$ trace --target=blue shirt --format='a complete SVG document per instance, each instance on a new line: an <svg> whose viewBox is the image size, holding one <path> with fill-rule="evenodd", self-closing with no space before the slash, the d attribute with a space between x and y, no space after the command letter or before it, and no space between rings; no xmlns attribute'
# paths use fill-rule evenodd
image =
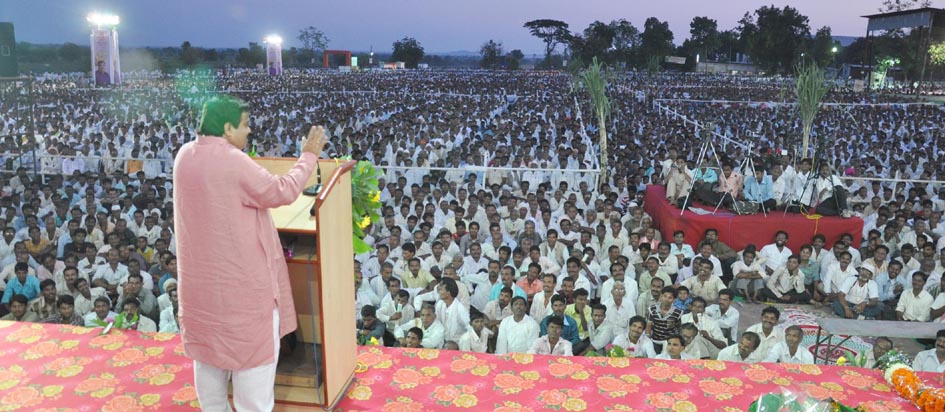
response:
<svg viewBox="0 0 945 412"><path fill-rule="evenodd" d="M501 282L496 283L490 291L489 301L498 299L502 289L506 286ZM522 288L513 283L512 287L513 293L513 297L518 296L528 299L527 295Z"/></svg>
<svg viewBox="0 0 945 412"><path fill-rule="evenodd" d="M703 174L702 168L698 168L693 171L693 180L703 180L707 183L716 183L718 180L718 176L716 172L712 169L707 169Z"/></svg>
<svg viewBox="0 0 945 412"><path fill-rule="evenodd" d="M911 280L907 280L908 276L903 273L900 273L895 280L891 280L887 272L883 272L876 276L874 280L878 287L879 300L886 301L895 298L895 288L897 284L901 286L904 292L912 289Z"/></svg>
<svg viewBox="0 0 945 412"><path fill-rule="evenodd" d="M576 321L568 315L562 315L564 325L562 330L561 337L566 340L570 341L572 344L576 344L581 341L577 327ZM545 336L547 332L548 321L552 315L548 315L543 319L540 325L540 336Z"/></svg>
<svg viewBox="0 0 945 412"><path fill-rule="evenodd" d="M27 275L24 283L20 283L19 278L15 277L7 283L6 288L1 303L6 304L10 303L12 296L16 294L21 294L27 297L29 301L40 295L39 279L35 276Z"/></svg>
<svg viewBox="0 0 945 412"><path fill-rule="evenodd" d="M759 184L753 175L746 179L743 192L746 199L755 202L762 202L774 198L773 189L773 183L770 176L764 176Z"/></svg>
<svg viewBox="0 0 945 412"><path fill-rule="evenodd" d="M685 301L678 299L680 298L675 299L673 303L673 307L677 308L683 312L684 313L688 311L690 306L691 306L693 298L690 296Z"/></svg>
<svg viewBox="0 0 945 412"><path fill-rule="evenodd" d="M167 281L173 278L170 272L165 272L161 278L159 279L158 286L159 291L160 295L165 293L164 286L166 282Z"/></svg>

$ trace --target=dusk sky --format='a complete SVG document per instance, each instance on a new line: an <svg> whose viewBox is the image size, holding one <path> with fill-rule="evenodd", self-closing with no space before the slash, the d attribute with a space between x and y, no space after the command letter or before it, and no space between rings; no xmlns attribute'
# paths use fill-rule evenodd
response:
<svg viewBox="0 0 945 412"><path fill-rule="evenodd" d="M3 0L0 10L0 21L13 21L17 40L35 43L89 43L89 31L84 17L91 11L111 12L120 15L119 39L122 46L178 46L186 40L199 47L243 47L272 33L280 34L286 41L286 47L299 46L296 36L299 29L312 25L324 30L330 39L329 48L365 51L373 45L375 50L389 51L393 41L406 36L416 37L428 52L476 51L488 38L503 42L506 50L521 49L528 55L543 52L542 43L521 27L525 21L541 18L560 19L570 24L572 31L581 30L594 20L609 21L625 17L641 31L645 19L651 16L668 21L678 44L688 37L689 23L694 16L708 16L718 21L720 30L733 28L744 13L765 5L791 5L810 18L812 32L824 25L832 27L834 35L863 36L867 21L858 16L876 13L882 0L802 0L780 1L720 0L673 0L651 1L621 0L467 0L399 0L389 1L345 0L236 0L222 1L188 0L128 1L106 0ZM935 0L933 6L940 8L945 0Z"/></svg>

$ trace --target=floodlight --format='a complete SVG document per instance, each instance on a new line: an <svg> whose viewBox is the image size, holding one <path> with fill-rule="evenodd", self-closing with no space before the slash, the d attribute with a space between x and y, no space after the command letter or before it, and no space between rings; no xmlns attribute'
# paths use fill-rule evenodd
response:
<svg viewBox="0 0 945 412"><path fill-rule="evenodd" d="M264 40L264 42L268 44L281 45L281 44L283 40L280 36L276 35L268 35Z"/></svg>
<svg viewBox="0 0 945 412"><path fill-rule="evenodd" d="M111 14L105 14L93 12L87 16L87 20L91 25L99 27L108 26L117 26L120 21L119 16Z"/></svg>
<svg viewBox="0 0 945 412"><path fill-rule="evenodd" d="M831 51L832 53L836 53L838 50L839 49L835 46L833 47L832 47Z"/></svg>

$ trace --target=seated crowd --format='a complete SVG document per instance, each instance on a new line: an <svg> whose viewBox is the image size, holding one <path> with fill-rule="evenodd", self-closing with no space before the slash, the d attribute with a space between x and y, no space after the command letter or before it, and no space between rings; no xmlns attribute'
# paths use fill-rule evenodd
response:
<svg viewBox="0 0 945 412"><path fill-rule="evenodd" d="M7 191L0 199L2 236L0 240L0 312L4 315L0 319L104 327L121 319L119 327L147 331L178 332L176 262L172 229L172 209L167 204L170 200L170 183L163 178L145 179L142 172L133 178L77 173L67 179L56 175L43 184L22 171L14 177L4 181Z"/></svg>
<svg viewBox="0 0 945 412"><path fill-rule="evenodd" d="M889 187L877 181L848 187L832 170L802 159L772 156L771 148L787 146L775 136L793 135L784 111L675 105L696 119L712 116L726 119L724 135L759 136L758 158L749 172L734 165L746 154L733 144L722 150L720 170L695 163L699 142L688 123L653 110L652 100L680 98L773 99L784 85L776 80L687 75L634 76L614 80L609 180L595 182L599 158L587 106L576 107L565 74L461 71L344 74L292 73L278 78L242 73L219 77L220 90L235 90L254 105L255 152L265 156L296 155L294 131L324 123L331 138L324 155L364 158L385 169L382 188L383 218L369 231L374 253L356 256L358 335L372 336L390 345L460 348L479 351L588 354L616 343L641 356L758 357L783 343L785 356L801 358L790 328L780 332L777 313L767 312L755 330L739 331L735 300L825 304L843 317L939 321L945 313L945 297L940 298L945 227L940 224L945 194L932 184L900 182ZM13 177L0 176L1 262L6 318L99 325L119 316L152 320L159 330L176 331L176 268L170 181L165 175L179 146L193 139L196 112L174 84L184 78L141 78L105 95L60 84L41 84L37 92L36 152L9 137L0 143L0 160L20 167ZM856 176L937 178L936 148L943 147L939 107L868 107L848 110L826 108L814 132L836 136L837 147L823 149L834 162L847 161ZM771 244L734 251L711 229L699 240L677 233L665 240L642 207L647 184L665 185L669 201L690 200L768 211L784 207L865 219L862 245L849 234L829 246L824 237L814 237L796 253L786 248L786 234L778 234ZM881 103L897 101L897 97L840 90L829 93L828 102ZM26 134L25 121L14 116L12 107L0 101L0 135ZM834 127L852 113L862 127ZM36 168L46 176L40 180L27 172ZM533 169L513 171L488 166Z"/></svg>

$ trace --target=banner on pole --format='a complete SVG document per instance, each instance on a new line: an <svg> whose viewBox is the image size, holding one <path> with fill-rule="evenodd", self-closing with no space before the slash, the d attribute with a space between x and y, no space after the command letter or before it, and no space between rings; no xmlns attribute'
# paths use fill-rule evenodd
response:
<svg viewBox="0 0 945 412"><path fill-rule="evenodd" d="M113 29L107 29L97 28L92 30L90 38L91 42L91 60L94 83L97 88L120 83L120 62L118 50L117 31Z"/></svg>

